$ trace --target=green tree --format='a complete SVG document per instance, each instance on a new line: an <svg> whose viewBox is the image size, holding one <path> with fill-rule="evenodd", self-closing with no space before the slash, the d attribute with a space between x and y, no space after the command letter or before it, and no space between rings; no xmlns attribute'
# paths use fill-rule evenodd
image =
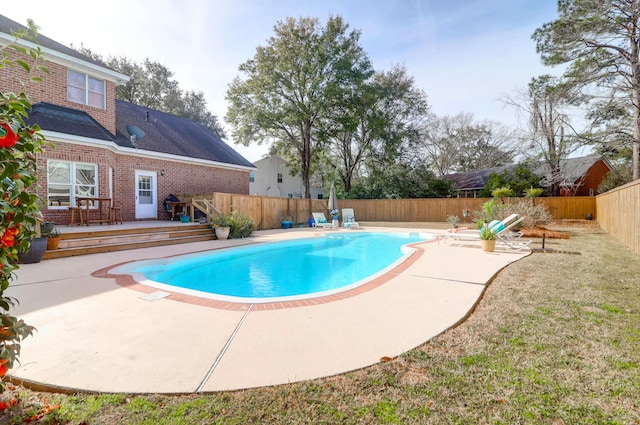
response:
<svg viewBox="0 0 640 425"><path fill-rule="evenodd" d="M330 142L332 155L329 159L342 180L345 192L350 193L353 177L362 175L366 160L373 156L385 162L393 162L399 155L401 150L412 145L418 132L417 124L428 111L426 96L423 91L415 87L414 79L407 75L406 68L396 65L390 72L377 72L368 80L356 86L337 100L332 107L333 112L322 133Z"/></svg>
<svg viewBox="0 0 640 425"><path fill-rule="evenodd" d="M6 296L5 292L15 277L15 272L18 268L18 253L28 251L31 237L36 236L39 229L39 222L41 201L34 191L37 186L37 171L36 154L42 152L45 142L38 126L29 126L24 123L32 104L23 90L18 94L7 92L0 92L0 393L4 388L2 380L8 370L12 368L19 357L21 340L32 334L34 328L8 313L17 300ZM0 69L8 67L21 67L30 72L35 68L46 74L46 69L37 64L42 53L39 47L31 48L25 46L18 41L24 38L31 42L37 43L37 26L29 19L28 30L14 32L15 41L1 50ZM13 50L31 59L10 60L7 50ZM40 77L30 77L29 81L39 81Z"/></svg>
<svg viewBox="0 0 640 425"><path fill-rule="evenodd" d="M274 28L275 35L269 39L266 46L259 46L253 58L240 65L239 69L245 76L245 80L237 76L229 86L226 97L230 105L225 119L231 124L235 141L247 146L253 143L273 143L278 153L287 159L294 172L299 172L303 180L304 197L310 197L310 179L315 161L327 143L327 139L321 135L321 120L330 120L329 112L345 91L353 90L371 72L371 65L365 53L359 44L359 31L348 32L348 25L339 17L330 17L324 28L316 18L287 19L276 24Z"/></svg>
<svg viewBox="0 0 640 425"><path fill-rule="evenodd" d="M140 63L136 63L129 58L122 56L111 56L105 60L101 55L93 52L88 48L82 46L76 50L83 54L101 62L119 72L131 78L127 83L116 87L116 98L125 101L185 118L200 123L222 138L226 137L223 127L218 121L217 117L209 111L202 91L185 91L181 90L177 81L173 79L174 73L168 68L160 63L146 59Z"/></svg>
<svg viewBox="0 0 640 425"><path fill-rule="evenodd" d="M425 163L414 166L401 162L385 167L375 168L368 177L353 185L352 193L348 197L356 199L400 199L423 198L438 198L452 195L451 184L450 180L438 179Z"/></svg>
<svg viewBox="0 0 640 425"><path fill-rule="evenodd" d="M505 187L511 188L514 196L525 196L525 192L533 188L540 188L542 177L536 175L526 163L520 163L514 170L506 170L500 173L492 173L489 177L486 184L478 193L478 197L492 197L494 190Z"/></svg>
<svg viewBox="0 0 640 425"><path fill-rule="evenodd" d="M630 112L632 129L631 136L633 171L633 179L640 179L640 2L632 0L558 0L558 16L556 20L545 24L534 32L533 37L544 64L548 65L569 64L565 77L577 92L593 87L592 95L599 99L615 99L614 103L604 102L616 106L623 105Z"/></svg>

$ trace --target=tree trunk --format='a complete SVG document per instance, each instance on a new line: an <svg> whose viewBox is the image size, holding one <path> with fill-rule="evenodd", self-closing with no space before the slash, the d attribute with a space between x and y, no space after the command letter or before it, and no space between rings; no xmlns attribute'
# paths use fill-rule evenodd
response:
<svg viewBox="0 0 640 425"><path fill-rule="evenodd" d="M633 119L634 123L633 130L632 152L633 180L636 180L640 178L640 62L638 46L634 37L631 37L631 44L632 78L632 89L631 91L633 107Z"/></svg>
<svg viewBox="0 0 640 425"><path fill-rule="evenodd" d="M301 124L302 150L302 162L301 171L303 183L303 189L304 191L303 198L310 198L310 185L311 163L311 122L307 119Z"/></svg>

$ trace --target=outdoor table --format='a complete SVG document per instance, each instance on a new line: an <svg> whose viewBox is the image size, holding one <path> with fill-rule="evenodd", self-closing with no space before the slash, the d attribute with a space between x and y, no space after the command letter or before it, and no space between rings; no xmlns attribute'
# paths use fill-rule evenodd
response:
<svg viewBox="0 0 640 425"><path fill-rule="evenodd" d="M112 205L112 199L108 197L83 197L81 198L77 198L77 205L81 208L85 208L85 218L87 226L93 223L104 223L111 224L111 220L110 209ZM95 209L90 208L95 205Z"/></svg>
<svg viewBox="0 0 640 425"><path fill-rule="evenodd" d="M186 202L167 202L167 205L170 206L171 210L170 212L172 221L175 220L176 215L187 214L188 216L189 212L189 207Z"/></svg>

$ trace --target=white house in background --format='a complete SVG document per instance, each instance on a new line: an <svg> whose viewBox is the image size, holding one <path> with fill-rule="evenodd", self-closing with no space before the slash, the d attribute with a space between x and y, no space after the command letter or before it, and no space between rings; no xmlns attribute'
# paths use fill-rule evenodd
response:
<svg viewBox="0 0 640 425"><path fill-rule="evenodd" d="M291 176L289 167L286 166L285 160L275 155L269 155L253 163L257 170L250 172L249 181L249 193L253 195L261 196L301 198L304 191L302 178L299 176ZM312 199L322 199L326 198L326 191L312 186L310 190Z"/></svg>

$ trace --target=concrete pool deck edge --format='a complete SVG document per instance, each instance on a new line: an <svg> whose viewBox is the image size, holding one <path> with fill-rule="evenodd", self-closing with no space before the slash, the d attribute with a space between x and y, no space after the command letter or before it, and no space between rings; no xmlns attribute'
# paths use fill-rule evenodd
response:
<svg viewBox="0 0 640 425"><path fill-rule="evenodd" d="M181 246L160 247L47 261L21 267L16 285L9 290L22 303L14 313L39 330L23 342L21 365L11 371L11 378L32 388L66 392L111 392L176 394L240 389L280 384L334 375L376 364L383 357L394 357L418 346L464 320L477 305L488 283L498 271L530 253L501 251L486 254L473 242L443 245L432 242L418 244L421 250L410 257L412 262L391 271L384 282L355 296L292 308L229 310L166 298L150 301L141 298L142 293L120 285L113 278L97 277L93 273L133 259L155 258L237 244L237 241L208 241ZM322 234L316 229L256 232L254 242ZM376 231L412 231L442 233L438 230L369 228Z"/></svg>

